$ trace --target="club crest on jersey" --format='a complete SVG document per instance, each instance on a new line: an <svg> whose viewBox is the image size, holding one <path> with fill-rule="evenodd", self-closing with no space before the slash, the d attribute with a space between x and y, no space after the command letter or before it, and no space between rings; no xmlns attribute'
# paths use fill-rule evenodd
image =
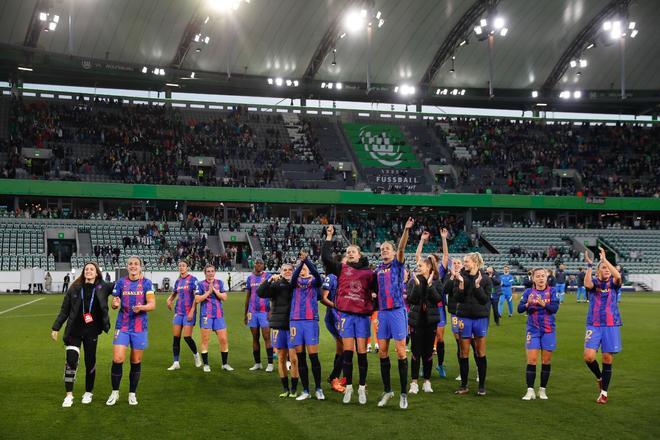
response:
<svg viewBox="0 0 660 440"><path fill-rule="evenodd" d="M376 160L383 165L389 167L396 167L402 163L401 159L403 154L400 150L400 146L391 143L389 136L385 132L379 133L371 131L371 128L368 124L360 128L359 135L360 141L365 151L369 153L370 157Z"/></svg>

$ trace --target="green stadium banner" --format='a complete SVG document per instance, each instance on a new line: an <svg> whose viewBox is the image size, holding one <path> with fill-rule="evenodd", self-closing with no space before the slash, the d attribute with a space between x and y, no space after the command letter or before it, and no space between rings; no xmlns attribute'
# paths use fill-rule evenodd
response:
<svg viewBox="0 0 660 440"><path fill-rule="evenodd" d="M366 168L422 168L421 164L412 151L412 147L406 144L406 138L397 125L354 123L344 123L343 127L349 141L361 165Z"/></svg>
<svg viewBox="0 0 660 440"><path fill-rule="evenodd" d="M259 188L236 188L108 183L0 179L0 194L7 195L38 197L73 197L103 199L121 199L231 202L256 202L327 205L407 206L525 209L584 210L613 211L660 211L660 199L656 198L614 197L602 199L602 203L590 203L585 197L569 196L548 196L446 193L437 195L423 194L406 195L394 194L376 194L369 192L354 191Z"/></svg>

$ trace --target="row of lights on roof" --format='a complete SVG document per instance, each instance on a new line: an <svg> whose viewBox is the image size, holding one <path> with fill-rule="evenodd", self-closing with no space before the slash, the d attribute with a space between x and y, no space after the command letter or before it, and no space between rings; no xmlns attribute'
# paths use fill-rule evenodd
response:
<svg viewBox="0 0 660 440"><path fill-rule="evenodd" d="M559 92L559 98L567 100L572 98L573 99L581 99L582 97L582 91L577 90L572 92L567 90L566 90ZM539 97L539 92L535 90L531 92L531 96L535 99Z"/></svg>
<svg viewBox="0 0 660 440"><path fill-rule="evenodd" d="M270 85L274 85L278 87L285 85L288 87L298 87L299 85L299 81L297 80L285 79L278 77L276 78L268 78L266 82Z"/></svg>
<svg viewBox="0 0 660 440"><path fill-rule="evenodd" d="M322 82L321 84L321 88L334 89L340 90L343 88L343 84L340 82L332 83L334 82Z"/></svg>
<svg viewBox="0 0 660 440"><path fill-rule="evenodd" d="M151 72L155 75L160 76L164 76L166 72L165 71L163 68L155 67ZM149 72L149 68L147 66L143 66L142 70L141 68L141 73L146 74Z"/></svg>
<svg viewBox="0 0 660 440"><path fill-rule="evenodd" d="M47 13L48 12L39 12L39 21L46 23L47 21L47 27L43 30L47 32L50 31L55 31L60 19L59 15Z"/></svg>
<svg viewBox="0 0 660 440"><path fill-rule="evenodd" d="M451 90L444 88L443 89L437 88L435 94L438 95L448 95L450 94L454 96L460 95L463 96L465 95L466 91L465 89L460 89L455 88Z"/></svg>
<svg viewBox="0 0 660 440"><path fill-rule="evenodd" d="M479 25L474 27L474 32L477 36L484 34L491 35L495 35L495 33L499 33L502 36L506 36L508 29L505 25L504 19L501 17L495 17L492 23L492 26L489 27L488 19L484 18L481 19ZM461 43L462 45L466 43Z"/></svg>
<svg viewBox="0 0 660 440"><path fill-rule="evenodd" d="M624 38L628 35L625 29L624 30L625 25L620 20L616 20L612 21L608 20L603 23L603 30L610 33L610 37L613 39ZM638 31L636 28L636 22L632 21L628 23L627 30L630 31L630 37L633 38L637 37Z"/></svg>

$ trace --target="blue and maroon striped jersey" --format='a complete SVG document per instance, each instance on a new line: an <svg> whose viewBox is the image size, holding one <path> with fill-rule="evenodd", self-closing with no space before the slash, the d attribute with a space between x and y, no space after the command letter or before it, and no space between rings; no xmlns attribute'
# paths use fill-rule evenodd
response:
<svg viewBox="0 0 660 440"><path fill-rule="evenodd" d="M154 290L151 280L144 278L140 278L137 280L131 280L126 276L116 282L113 290L112 295L121 299L121 302L116 323L116 329L127 332L142 332L148 330L148 325L147 312L141 312L135 313L132 308L137 305L143 305L147 304L147 295L154 295Z"/></svg>
<svg viewBox="0 0 660 440"><path fill-rule="evenodd" d="M291 303L290 320L318 320L318 299L319 293L315 277L310 277L308 278L297 278L296 286L293 292Z"/></svg>
<svg viewBox="0 0 660 440"><path fill-rule="evenodd" d="M545 290L539 291L534 288L529 288L525 290L521 298L518 308L519 313L527 311L527 328L532 330L532 328L541 330L546 333L551 333L555 331L555 315L559 307L559 299L555 288L547 286ZM526 308L525 307L529 297L533 295L546 302L546 306L542 307L537 304L533 304Z"/></svg>
<svg viewBox="0 0 660 440"><path fill-rule="evenodd" d="M323 282L322 289L329 291L327 300L334 302L336 295L338 284L336 275L332 274L328 274L330 275L326 276Z"/></svg>
<svg viewBox="0 0 660 440"><path fill-rule="evenodd" d="M612 276L608 280L602 281L596 277L592 277L593 288L588 290L589 306L586 324L590 326L621 326L622 324L617 301L617 292L621 284L615 284Z"/></svg>
<svg viewBox="0 0 660 440"><path fill-rule="evenodd" d="M257 289L262 282L270 278L270 274L263 272L259 275L253 274L249 275L246 281L246 289L249 294L250 292L250 297L248 305L248 312L252 313L265 312L270 312L270 300L267 298L260 298L257 294Z"/></svg>
<svg viewBox="0 0 660 440"><path fill-rule="evenodd" d="M201 318L207 317L208 318L223 318L224 316L222 302L213 291L205 300L201 302L200 312ZM199 282L196 294L199 295L203 295L210 289L210 283L204 279L203 281ZM212 282L216 289L220 292L225 292L227 291L222 280L214 279Z"/></svg>
<svg viewBox="0 0 660 440"><path fill-rule="evenodd" d="M185 316L194 306L194 298L197 287L198 280L189 273L187 276L183 278L179 277L175 282L174 287L174 291L177 295L177 300L175 308L175 314Z"/></svg>
<svg viewBox="0 0 660 440"><path fill-rule="evenodd" d="M395 259L388 263L379 263L375 270L375 274L377 279L378 291L378 300L379 310L387 310L402 307L404 306L403 296L404 264Z"/></svg>

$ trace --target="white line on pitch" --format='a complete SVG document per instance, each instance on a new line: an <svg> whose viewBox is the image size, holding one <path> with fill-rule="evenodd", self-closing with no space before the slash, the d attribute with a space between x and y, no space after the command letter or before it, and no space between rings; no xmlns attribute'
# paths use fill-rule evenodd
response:
<svg viewBox="0 0 660 440"><path fill-rule="evenodd" d="M17 309L21 307L26 306L44 299L46 298L40 298L35 300L34 300L8 309L3 311L0 311L0 315L4 314L13 310Z"/></svg>

